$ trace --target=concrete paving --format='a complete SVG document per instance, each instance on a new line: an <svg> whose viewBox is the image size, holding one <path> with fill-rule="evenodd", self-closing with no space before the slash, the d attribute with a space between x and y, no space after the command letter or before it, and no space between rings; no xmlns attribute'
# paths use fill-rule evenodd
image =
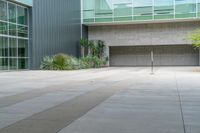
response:
<svg viewBox="0 0 200 133"><path fill-rule="evenodd" d="M200 133L200 72L196 72L200 68L190 67L167 67L155 68L155 75L150 75L150 68L140 67L130 68L110 68L70 71L32 71L10 72L0 72L0 133L88 133Z"/></svg>

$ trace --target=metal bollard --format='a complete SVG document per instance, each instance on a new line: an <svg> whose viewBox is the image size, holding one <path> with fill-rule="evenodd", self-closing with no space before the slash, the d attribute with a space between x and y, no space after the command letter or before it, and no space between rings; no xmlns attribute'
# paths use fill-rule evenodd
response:
<svg viewBox="0 0 200 133"><path fill-rule="evenodd" d="M151 54L151 73L153 76L154 72L154 54L152 49Z"/></svg>

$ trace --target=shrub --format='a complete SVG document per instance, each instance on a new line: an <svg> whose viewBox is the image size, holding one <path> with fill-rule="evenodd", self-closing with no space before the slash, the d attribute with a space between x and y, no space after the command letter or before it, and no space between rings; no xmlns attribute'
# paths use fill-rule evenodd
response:
<svg viewBox="0 0 200 133"><path fill-rule="evenodd" d="M54 70L63 70L70 69L71 68L70 64L70 60L67 56L67 55L62 54L58 54L53 57Z"/></svg>
<svg viewBox="0 0 200 133"><path fill-rule="evenodd" d="M40 69L49 70L53 70L54 69L53 58L51 57L47 56L45 57L44 57L40 67Z"/></svg>
<svg viewBox="0 0 200 133"><path fill-rule="evenodd" d="M40 68L46 70L71 70L82 69L93 68L97 68L101 67L106 64L107 60L106 59L102 59L96 56L89 56L81 58L80 60L74 57L64 54L58 54L52 57L47 56L43 58L43 60Z"/></svg>
<svg viewBox="0 0 200 133"><path fill-rule="evenodd" d="M70 70L79 69L79 63L78 59L75 58L71 56L64 54L58 54L52 57L44 57L40 68L46 70Z"/></svg>
<svg viewBox="0 0 200 133"><path fill-rule="evenodd" d="M99 57L95 56L86 56L88 57L81 58L80 62L81 66L80 64L81 68L85 69L88 68L98 68L106 64L107 61L104 59L100 59Z"/></svg>
<svg viewBox="0 0 200 133"><path fill-rule="evenodd" d="M198 29L193 32L189 34L188 38L191 42L192 41L193 46L196 48L200 48L200 29Z"/></svg>

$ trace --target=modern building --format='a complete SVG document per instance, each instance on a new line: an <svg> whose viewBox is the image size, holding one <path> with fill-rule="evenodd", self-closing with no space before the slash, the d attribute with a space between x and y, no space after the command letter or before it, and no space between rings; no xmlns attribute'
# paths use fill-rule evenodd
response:
<svg viewBox="0 0 200 133"><path fill-rule="evenodd" d="M149 66L151 63L151 51L154 50L154 59L155 65L164 66L196 66L200 64L199 59L199 51L194 49L191 45L191 42L187 38L189 33L200 27L200 0L83 0L83 24L88 26L88 38L92 40L104 40L109 47L110 66Z"/></svg>
<svg viewBox="0 0 200 133"><path fill-rule="evenodd" d="M59 53L65 53L76 56L80 56L79 40L83 37L93 40L104 40L107 46L107 55L110 59L109 66L149 66L151 61L150 52L154 51L154 57L155 65L162 66L196 66L200 65L199 50L195 50L187 39L188 34L200 27L200 0L0 0L0 70L39 69L40 63L44 56L50 56Z"/></svg>
<svg viewBox="0 0 200 133"><path fill-rule="evenodd" d="M76 56L79 56L79 41L81 37L81 0L0 0L0 70L11 70L34 69L39 69L41 61L44 56L50 56L59 53L65 53Z"/></svg>
<svg viewBox="0 0 200 133"><path fill-rule="evenodd" d="M27 4L31 4L27 1L26 4L18 4L20 0L15 2L15 3L9 1L1 0L0 1L0 69L3 70L22 69L26 69L28 68L28 64L29 58L30 58L28 48L29 50L29 22L28 17L29 19L29 5L25 5Z"/></svg>

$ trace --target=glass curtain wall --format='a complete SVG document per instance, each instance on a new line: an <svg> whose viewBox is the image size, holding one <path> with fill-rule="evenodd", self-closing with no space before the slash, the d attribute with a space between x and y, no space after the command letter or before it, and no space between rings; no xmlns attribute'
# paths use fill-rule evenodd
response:
<svg viewBox="0 0 200 133"><path fill-rule="evenodd" d="M197 0L197 17L200 17L200 0Z"/></svg>
<svg viewBox="0 0 200 133"><path fill-rule="evenodd" d="M175 14L176 18L185 18L192 17L196 17L196 0L176 0L175 3Z"/></svg>
<svg viewBox="0 0 200 133"><path fill-rule="evenodd" d="M29 43L28 34L28 10L27 8L8 1L0 0L0 70L13 70L24 69L28 69L28 61L29 57L28 52L28 41Z"/></svg>
<svg viewBox="0 0 200 133"><path fill-rule="evenodd" d="M174 18L174 0L155 0L154 9L154 18L157 19L169 19Z"/></svg>
<svg viewBox="0 0 200 133"><path fill-rule="evenodd" d="M112 0L95 0L95 22L112 22L113 20L113 13Z"/></svg>
<svg viewBox="0 0 200 133"><path fill-rule="evenodd" d="M113 0L113 9L114 17L114 21L131 21L132 19L133 9L133 5L132 0Z"/></svg>
<svg viewBox="0 0 200 133"><path fill-rule="evenodd" d="M200 17L200 0L83 0L83 22L88 23L99 23L104 22L108 23L113 22L123 22L142 21L163 20L167 20L178 19L195 18Z"/></svg>

